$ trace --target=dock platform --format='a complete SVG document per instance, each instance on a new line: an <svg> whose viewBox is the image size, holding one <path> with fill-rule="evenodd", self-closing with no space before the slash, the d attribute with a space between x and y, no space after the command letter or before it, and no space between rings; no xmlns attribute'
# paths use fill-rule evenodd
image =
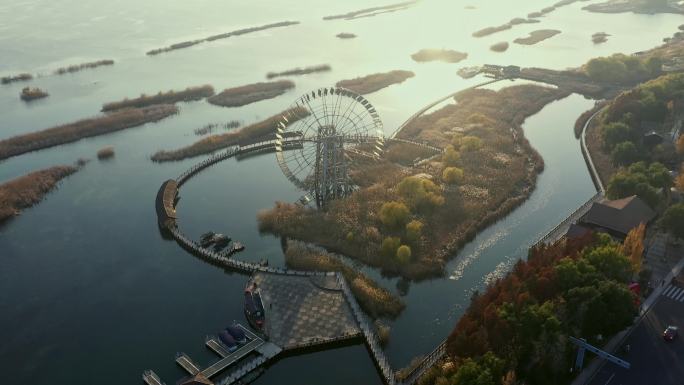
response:
<svg viewBox="0 0 684 385"><path fill-rule="evenodd" d="M180 352L176 354L176 362L185 370L191 375L194 376L200 373L201 369L198 365L191 360L185 353Z"/></svg>
<svg viewBox="0 0 684 385"><path fill-rule="evenodd" d="M154 371L150 370L146 370L145 372L144 370L142 377L144 382L148 385L166 385Z"/></svg>

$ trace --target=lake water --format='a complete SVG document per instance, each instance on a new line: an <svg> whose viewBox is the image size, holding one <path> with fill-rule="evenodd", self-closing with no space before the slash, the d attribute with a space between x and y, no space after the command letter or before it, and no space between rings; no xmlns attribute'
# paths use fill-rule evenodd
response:
<svg viewBox="0 0 684 385"><path fill-rule="evenodd" d="M80 158L94 158L98 148L114 145L117 157L107 162L92 161L81 171L65 180L46 200L0 229L0 383L44 384L139 383L142 370L152 368L169 384L184 374L173 361L175 351L184 351L202 365L214 357L204 346L204 335L218 330L234 319L242 320L241 290L248 276L226 272L188 255L175 243L161 239L152 202L162 181L176 176L202 158L154 165L148 157L157 150L178 147L197 140L192 130L209 123L239 120L247 124L274 114L291 104L302 93L343 79L396 69L414 70L416 77L366 96L378 109L388 134L415 111L446 94L484 81L480 78L464 80L455 75L458 67L491 63L562 68L577 66L594 56L648 49L673 33L683 19L676 15L599 15L581 11L582 2L559 9L536 24L527 24L477 40L470 33L552 5L552 1L526 1L523 5L502 0L483 2L425 0L409 9L356 20L323 21L321 17L382 4L361 2L275 1L232 2L209 0L189 2L38 1L0 2L0 76L22 72L44 75L31 82L0 86L0 139L96 115L103 103L137 95L208 83L219 89L264 80L266 72L318 64L331 64L333 71L294 78L296 88L282 96L239 108L220 108L204 102L180 103L181 114L160 122L0 161L0 181ZM594 103L575 95L549 105L525 123L525 135L545 159L546 168L531 199L505 218L481 233L449 263L446 278L411 284L406 298L407 309L392 325L392 338L386 352L395 367L404 366L415 356L428 352L447 335L468 303L471 293L506 271L538 237L595 193L571 129L577 116ZM272 154L241 161L230 160L204 171L184 186L178 209L181 229L192 237L211 229L228 234L248 245L241 258L253 260L268 257L275 266L283 262L279 239L258 233L255 213L279 200L292 201L301 195L282 174ZM260 385L309 383L314 384L381 383L364 345L356 345L278 360L256 383ZM152 57L144 52L181 41L283 20L302 21L299 25L226 39ZM560 29L562 34L534 46L513 45L503 55L489 51L490 44L519 37L541 28ZM470 58L458 64L412 62L410 55L423 48L447 48L467 52ZM63 76L48 75L57 67L111 57L116 65ZM26 105L17 98L22 86L44 87L51 97ZM611 33L608 43L594 46L590 36L597 31ZM397 282L365 269L393 291ZM344 41L334 37L339 32L354 32L359 38Z"/></svg>

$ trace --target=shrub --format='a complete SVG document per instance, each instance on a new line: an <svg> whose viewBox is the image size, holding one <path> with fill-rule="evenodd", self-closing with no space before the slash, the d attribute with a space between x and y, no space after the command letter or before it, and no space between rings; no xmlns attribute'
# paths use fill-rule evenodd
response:
<svg viewBox="0 0 684 385"><path fill-rule="evenodd" d="M424 225L421 221L417 220L413 220L406 225L406 239L411 243L415 244L421 239L422 235L422 230Z"/></svg>
<svg viewBox="0 0 684 385"><path fill-rule="evenodd" d="M381 247L381 254L387 257L394 257L398 249L401 245L401 242L400 238L394 237L386 237L383 241Z"/></svg>
<svg viewBox="0 0 684 385"><path fill-rule="evenodd" d="M610 151L618 144L627 141L634 141L636 138L636 131L630 126L623 122L613 122L603 126L600 131L604 149Z"/></svg>
<svg viewBox="0 0 684 385"><path fill-rule="evenodd" d="M661 221L661 226L675 236L681 239L684 239L684 204L678 204L670 207L666 210Z"/></svg>
<svg viewBox="0 0 684 385"><path fill-rule="evenodd" d="M481 139L477 137L471 136L466 136L461 139L461 143L460 150L463 152L470 152L479 150L483 147L483 143Z"/></svg>
<svg viewBox="0 0 684 385"><path fill-rule="evenodd" d="M448 145L445 152L442 156L442 162L443 162L448 166L456 166L458 163L461 157L459 152L455 150L455 149L452 145Z"/></svg>
<svg viewBox="0 0 684 385"><path fill-rule="evenodd" d="M463 182L464 176L464 172L462 169L455 167L448 167L443 170L442 177L443 181L449 184L458 184Z"/></svg>
<svg viewBox="0 0 684 385"><path fill-rule="evenodd" d="M408 219L410 213L406 205L400 202L393 201L391 202L387 202L382 205L379 212L379 216L382 223L389 228L395 229L405 225Z"/></svg>
<svg viewBox="0 0 684 385"><path fill-rule="evenodd" d="M640 156L639 152L633 142L626 141L616 145L613 149L611 153L611 159L613 163L618 166L625 166L633 163L639 160Z"/></svg>
<svg viewBox="0 0 684 385"><path fill-rule="evenodd" d="M406 264L410 262L411 257L412 253L410 246L406 245L402 245L397 249L396 256L398 262L402 264Z"/></svg>
<svg viewBox="0 0 684 385"><path fill-rule="evenodd" d="M115 154L114 149L112 146L108 146L101 149L97 152L97 156L99 160L102 160L114 157Z"/></svg>
<svg viewBox="0 0 684 385"><path fill-rule="evenodd" d="M429 210L433 208L444 204L444 199L441 195L439 187L429 180L417 177L406 177L398 184L398 193L408 202L410 206L421 211Z"/></svg>

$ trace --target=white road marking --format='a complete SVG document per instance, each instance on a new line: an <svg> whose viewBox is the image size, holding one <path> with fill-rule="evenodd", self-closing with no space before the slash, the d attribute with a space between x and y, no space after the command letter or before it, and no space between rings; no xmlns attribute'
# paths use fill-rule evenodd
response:
<svg viewBox="0 0 684 385"><path fill-rule="evenodd" d="M608 385L614 377L615 375L615 373L613 373L604 385Z"/></svg>
<svg viewBox="0 0 684 385"><path fill-rule="evenodd" d="M667 285L669 286L663 291L662 295L666 296L670 294L669 293L674 289L674 286L670 285Z"/></svg>
<svg viewBox="0 0 684 385"><path fill-rule="evenodd" d="M670 298L674 298L677 294L678 296L682 290L683 289L677 288L676 289L676 290L670 293L671 294L667 296Z"/></svg>
<svg viewBox="0 0 684 385"><path fill-rule="evenodd" d="M675 298L676 301L679 301L684 298L684 291L683 289L682 293Z"/></svg>

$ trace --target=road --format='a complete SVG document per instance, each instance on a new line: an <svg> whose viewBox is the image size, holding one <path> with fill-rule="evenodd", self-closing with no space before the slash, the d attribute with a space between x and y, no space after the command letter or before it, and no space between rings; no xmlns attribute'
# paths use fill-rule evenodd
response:
<svg viewBox="0 0 684 385"><path fill-rule="evenodd" d="M684 329L684 298L673 296L679 300L672 299L663 295L652 309L642 320L631 335L627 339L625 343L630 345L630 352L625 354L623 348L617 355L631 363L631 369L627 370L606 362L589 384L591 385L643 385L647 384L662 385L679 385L684 384L684 343L681 336ZM661 334L668 325L674 325L680 327L679 335L673 342L665 342Z"/></svg>

